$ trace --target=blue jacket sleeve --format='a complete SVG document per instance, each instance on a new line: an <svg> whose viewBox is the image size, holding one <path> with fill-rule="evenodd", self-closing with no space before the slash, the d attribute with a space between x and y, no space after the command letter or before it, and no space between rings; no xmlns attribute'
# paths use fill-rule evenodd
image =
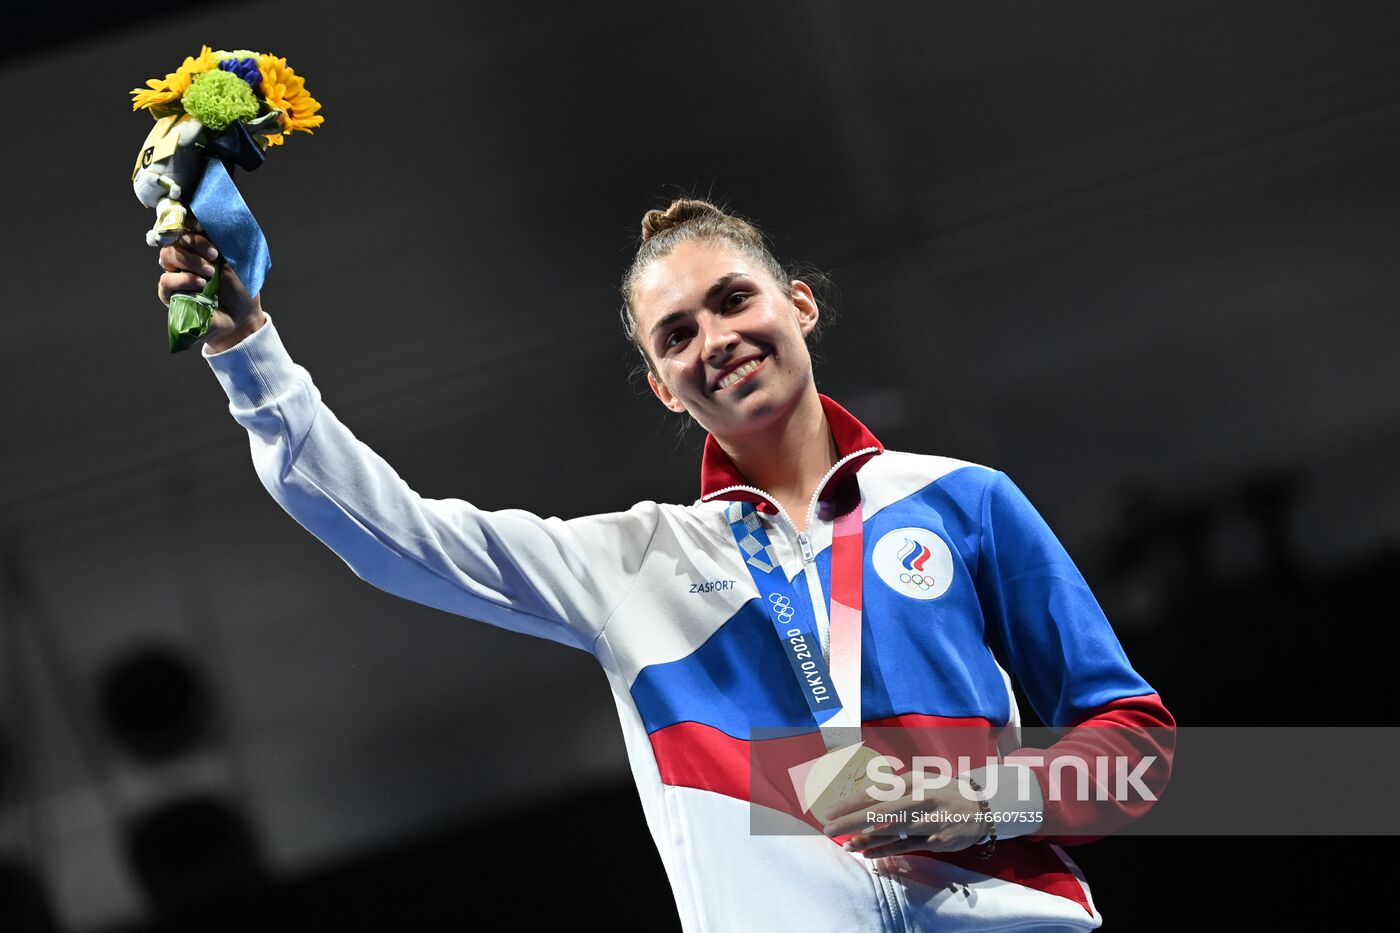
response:
<svg viewBox="0 0 1400 933"><path fill-rule="evenodd" d="M1005 473L996 472L986 488L982 505L982 534L978 589L986 612L989 642L1005 657L1040 719L1055 729L1068 728L1110 701L1154 692L1132 667L1101 608L1079 570L1039 513Z"/></svg>
<svg viewBox="0 0 1400 933"><path fill-rule="evenodd" d="M1049 749L1021 748L1006 757L1026 762L1036 777L1044 807L1044 821L1031 839L1050 839L1067 844L1087 841L1113 831L1145 814L1164 790L1170 776L1175 747L1175 720L1151 686L1135 671L1084 578L1039 513L1005 473L996 472L985 490L982 508L982 541L977 583L984 610L989 645L1004 656L1039 717L1060 736ZM1149 796L1115 794L1117 777L1088 795L1077 795L1063 777L1083 769L1098 785L1099 762L1113 762L1123 774L1134 774Z"/></svg>

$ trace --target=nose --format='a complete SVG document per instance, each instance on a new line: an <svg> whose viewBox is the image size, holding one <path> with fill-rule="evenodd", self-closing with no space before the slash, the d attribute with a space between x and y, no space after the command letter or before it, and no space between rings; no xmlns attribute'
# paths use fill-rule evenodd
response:
<svg viewBox="0 0 1400 933"><path fill-rule="evenodd" d="M739 335L735 332L727 318L717 315L705 314L698 325L703 342L703 353L705 361L713 365L721 363L736 350L740 342Z"/></svg>

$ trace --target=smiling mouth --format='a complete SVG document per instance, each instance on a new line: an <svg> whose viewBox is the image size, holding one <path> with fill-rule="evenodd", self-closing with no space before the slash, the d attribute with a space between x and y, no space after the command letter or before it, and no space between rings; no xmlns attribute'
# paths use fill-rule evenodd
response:
<svg viewBox="0 0 1400 933"><path fill-rule="evenodd" d="M746 361L727 373L714 384L714 391L721 391L738 383L757 370L766 359L766 355Z"/></svg>

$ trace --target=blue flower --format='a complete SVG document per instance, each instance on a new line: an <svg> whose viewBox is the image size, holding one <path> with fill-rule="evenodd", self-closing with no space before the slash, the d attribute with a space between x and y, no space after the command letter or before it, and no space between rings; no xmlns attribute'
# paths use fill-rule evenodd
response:
<svg viewBox="0 0 1400 933"><path fill-rule="evenodd" d="M262 75L256 60L252 58L226 59L219 63L220 69L233 73L244 79L250 86L254 92L258 92L262 79Z"/></svg>

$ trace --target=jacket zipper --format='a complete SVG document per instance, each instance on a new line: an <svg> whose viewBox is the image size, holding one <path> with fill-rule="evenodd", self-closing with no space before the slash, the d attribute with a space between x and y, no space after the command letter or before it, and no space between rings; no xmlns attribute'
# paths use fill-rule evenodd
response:
<svg viewBox="0 0 1400 933"><path fill-rule="evenodd" d="M808 584L815 610L824 617L828 616L825 594L821 593L819 580L814 587L810 570L816 556L809 533L798 530L790 515L774 496L762 489L751 485L737 484L723 488L703 497L702 502L715 499L726 493L741 491L759 496L775 507L796 541L803 563L802 573ZM880 872L873 872L880 896L896 929L902 931L907 929L893 881ZM878 447L866 447L840 458L826 473L813 492L808 504L806 528L810 529L814 520L820 494L834 475L847 463L859 456L880 451ZM829 662L830 644L830 625L828 617L822 629L822 656Z"/></svg>
<svg viewBox="0 0 1400 933"><path fill-rule="evenodd" d="M890 918L896 931L903 933L908 929L900 902L895 887L895 882L883 870L875 873L881 893L888 906Z"/></svg>
<svg viewBox="0 0 1400 933"><path fill-rule="evenodd" d="M798 530L790 515L773 495L762 489L751 485L737 484L720 489L703 497L701 501L709 501L729 492L743 491L758 495L778 509L778 513L788 524L790 530L796 538L805 564L813 561L815 556L808 533ZM860 449L844 456L834 463L817 485L809 499L806 527L810 528L815 516L816 508L820 494L830 480L845 464L862 455L879 452L879 448L873 446Z"/></svg>
<svg viewBox="0 0 1400 933"><path fill-rule="evenodd" d="M743 491L757 495L777 508L779 516L786 522L789 531L795 539L803 562L803 576L808 585L815 611L820 613L826 624L820 626L823 657L829 662L830 644L830 627L825 594L821 592L819 581L814 581L810 573L810 565L814 563L816 554L808 532L799 530L784 506L772 495L763 489L751 485L737 484L720 489L704 497L702 501L708 501L730 492ZM810 529L816 516L816 510L820 495L835 474L846 464L856 458L867 454L879 452L879 448L871 446L847 454L834 463L816 486L809 500L805 528Z"/></svg>

